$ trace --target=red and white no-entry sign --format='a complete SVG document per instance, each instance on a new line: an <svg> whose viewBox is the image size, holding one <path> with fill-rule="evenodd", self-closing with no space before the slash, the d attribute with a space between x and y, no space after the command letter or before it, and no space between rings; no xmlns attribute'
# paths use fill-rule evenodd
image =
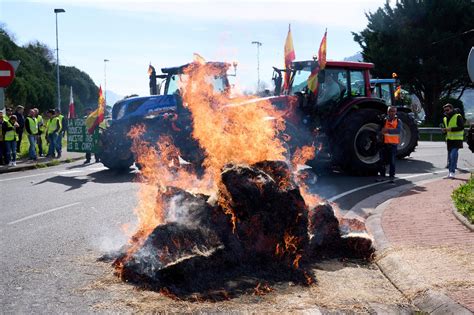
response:
<svg viewBox="0 0 474 315"><path fill-rule="evenodd" d="M14 78L15 74L15 72L13 67L10 63L5 60L0 60L0 88L4 88L10 85Z"/></svg>

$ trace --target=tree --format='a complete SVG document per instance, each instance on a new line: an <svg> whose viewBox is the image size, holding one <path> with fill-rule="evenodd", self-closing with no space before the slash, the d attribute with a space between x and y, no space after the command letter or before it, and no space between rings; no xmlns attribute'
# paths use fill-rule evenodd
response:
<svg viewBox="0 0 474 315"><path fill-rule="evenodd" d="M391 77L393 71L397 73L404 87L419 98L426 114L426 120L432 123L438 120L441 114L437 112L436 104L438 100L444 97L450 97L459 92L459 98L465 89L474 86L467 75L466 62L474 37L474 3L470 0L398 0L394 7L390 7L388 0L383 8L379 8L375 13L366 14L368 21L367 27L361 33L353 33L354 39L361 47L364 60L375 63L374 75L380 77Z"/></svg>

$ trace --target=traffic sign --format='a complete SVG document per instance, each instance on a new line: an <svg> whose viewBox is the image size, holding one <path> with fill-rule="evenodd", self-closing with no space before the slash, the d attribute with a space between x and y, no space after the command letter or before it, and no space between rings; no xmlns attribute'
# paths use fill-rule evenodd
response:
<svg viewBox="0 0 474 315"><path fill-rule="evenodd" d="M15 74L14 68L13 67L8 61L4 60L0 60L0 88L4 88L10 85L14 78Z"/></svg>

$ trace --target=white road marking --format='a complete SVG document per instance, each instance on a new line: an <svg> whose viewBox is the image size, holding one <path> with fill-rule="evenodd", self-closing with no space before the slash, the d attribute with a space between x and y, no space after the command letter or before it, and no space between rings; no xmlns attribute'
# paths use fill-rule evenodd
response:
<svg viewBox="0 0 474 315"><path fill-rule="evenodd" d="M54 174L59 175L64 175L76 173L79 173L87 171L98 171L106 169L103 167L98 167L90 168L86 167L82 170L78 170L62 171L56 171L45 173L34 174L25 176L15 177L4 179L0 179L0 182L22 179L27 178Z"/></svg>
<svg viewBox="0 0 474 315"><path fill-rule="evenodd" d="M10 178L4 179L0 179L0 182L15 180L20 179L33 177L45 175L52 174L50 173L39 173L41 174L36 174L25 176Z"/></svg>
<svg viewBox="0 0 474 315"><path fill-rule="evenodd" d="M24 221L40 216L46 214L53 212L70 207L80 204L81 204L81 202L77 202L75 203L74 203L62 206L48 210L25 217L11 222L7 223L7 225L11 225Z"/></svg>
<svg viewBox="0 0 474 315"><path fill-rule="evenodd" d="M327 199L328 201L333 202L338 199L357 191L367 188L387 183L387 181L383 181L385 182L378 182L355 188ZM407 179L417 177L436 174L432 172L433 173L424 173L412 175L401 177L395 178L395 181L403 179ZM447 170L442 170L437 172L435 173L447 173Z"/></svg>

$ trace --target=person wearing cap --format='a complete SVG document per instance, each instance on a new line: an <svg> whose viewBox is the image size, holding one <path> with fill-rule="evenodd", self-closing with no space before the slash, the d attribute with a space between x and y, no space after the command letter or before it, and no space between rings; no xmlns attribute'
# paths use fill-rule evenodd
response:
<svg viewBox="0 0 474 315"><path fill-rule="evenodd" d="M15 110L15 112L14 114L17 118L17 122L19 125L19 126L16 131L18 135L17 145L16 147L17 153L20 153L20 147L23 135L24 128L25 124L24 112L24 108L22 105L18 105Z"/></svg>
<svg viewBox="0 0 474 315"><path fill-rule="evenodd" d="M18 135L16 131L19 126L16 115L11 115L8 120L4 121L2 125L2 131L4 138L6 149L7 157L6 155L7 161L6 161L9 166L16 166L16 147L18 139Z"/></svg>
<svg viewBox="0 0 474 315"><path fill-rule="evenodd" d="M25 128L28 136L29 146L28 155L30 160L36 161L37 160L36 149L36 141L38 134L38 125L37 120L35 117L35 112L33 108L28 111L28 115L25 121Z"/></svg>
<svg viewBox="0 0 474 315"><path fill-rule="evenodd" d="M463 148L464 132L464 121L461 114L455 111L453 105L448 103L443 106L444 115L442 132L446 134L446 141L448 152L448 165L449 173L447 177L451 179L455 177L455 171L457 167L458 155L459 149Z"/></svg>

